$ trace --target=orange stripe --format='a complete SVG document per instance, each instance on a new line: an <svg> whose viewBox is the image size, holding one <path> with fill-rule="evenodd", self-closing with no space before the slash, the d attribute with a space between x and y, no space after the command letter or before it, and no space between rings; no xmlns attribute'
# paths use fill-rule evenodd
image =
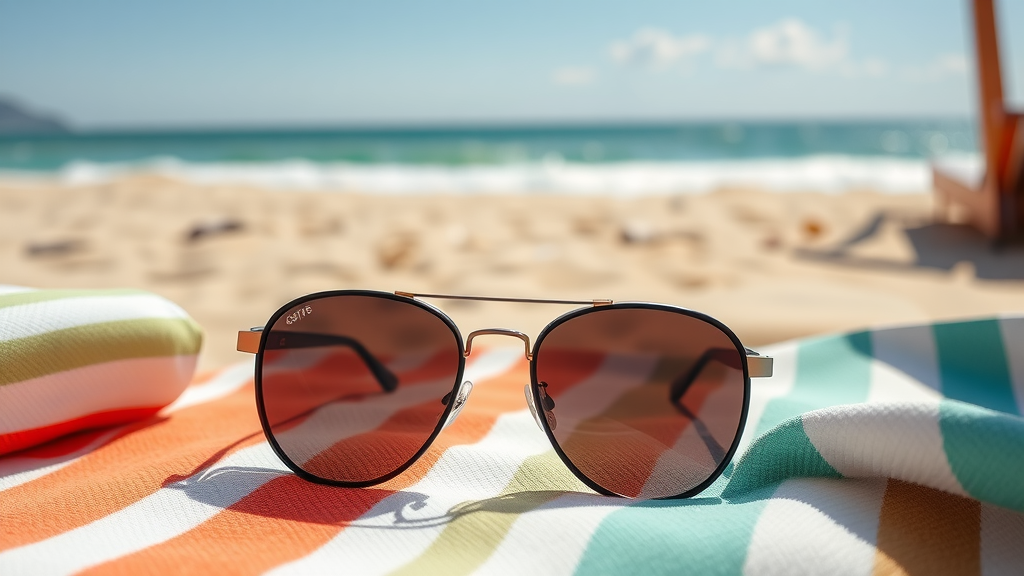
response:
<svg viewBox="0 0 1024 576"><path fill-rule="evenodd" d="M422 447L435 428L444 407L435 397L425 402L398 410L391 415L375 429L339 440L301 464L303 469L321 477L354 480L368 480L386 475L408 462ZM364 475L360 478L345 478L338 474L337 469L348 470L359 470ZM447 389L437 395L443 396Z"/></svg>
<svg viewBox="0 0 1024 576"><path fill-rule="evenodd" d="M198 527L169 541L97 567L88 573L98 574L154 572L159 573L260 573L313 552L334 537L352 521L360 517L385 498L412 485L422 479L450 446L477 442L489 433L499 415L526 407L521 388L528 380L527 363L521 362L501 376L479 383L465 409L454 424L439 435L433 446L406 472L382 485L360 489L343 489L305 482L292 475L276 478Z"/></svg>
<svg viewBox="0 0 1024 576"><path fill-rule="evenodd" d="M903 575L916 574L939 575L963 575L980 574L980 549L981 507L978 501L915 484L889 479L884 497L880 514L874 570L876 575Z"/></svg>
<svg viewBox="0 0 1024 576"><path fill-rule="evenodd" d="M87 524L124 508L160 489L168 480L175 479L224 452L227 445L234 451L242 446L231 444L261 429L253 405L251 385L216 401L183 409L166 418L156 417L128 426L124 435L51 474L2 492L0 499L0 551L39 541ZM261 441L262 437L247 440L249 444Z"/></svg>
<svg viewBox="0 0 1024 576"><path fill-rule="evenodd" d="M0 455L28 448L77 431L123 424L139 420L143 420L157 413L163 406L151 407L126 408L94 413L70 420L37 428L0 435Z"/></svg>
<svg viewBox="0 0 1024 576"><path fill-rule="evenodd" d="M340 392L338 374L346 374L343 393L354 400L358 397L381 393L380 387L354 354L337 353L327 356L314 366L291 370L265 371L262 379L264 402L268 417L275 435L285 430L297 426L313 414L312 407L321 407L337 400ZM453 362L450 354L438 354L422 365L398 374L403 387L430 383L448 375L451 381L439 387L444 388L437 396L438 400L452 388L458 363L457 357ZM301 382L301 386L296 386L296 382Z"/></svg>

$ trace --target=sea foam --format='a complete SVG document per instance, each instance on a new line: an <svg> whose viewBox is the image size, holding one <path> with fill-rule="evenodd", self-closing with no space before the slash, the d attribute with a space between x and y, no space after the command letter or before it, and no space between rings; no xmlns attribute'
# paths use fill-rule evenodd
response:
<svg viewBox="0 0 1024 576"><path fill-rule="evenodd" d="M445 193L474 194L561 193L569 194L626 196L701 193L727 187L749 187L773 191L812 191L832 193L863 189L889 193L922 193L932 189L930 166L926 160L832 155L818 155L799 158L695 161L638 161L603 163L579 163L554 160L524 163L452 166L448 165L320 163L297 159L260 163L191 163L172 158L159 158L131 163L70 162L58 171L47 173L0 170L0 178L42 178L73 186L105 183L135 173L154 173L196 184L242 184L274 189L338 191L389 194ZM981 161L974 155L965 155L946 160L960 172L977 173Z"/></svg>

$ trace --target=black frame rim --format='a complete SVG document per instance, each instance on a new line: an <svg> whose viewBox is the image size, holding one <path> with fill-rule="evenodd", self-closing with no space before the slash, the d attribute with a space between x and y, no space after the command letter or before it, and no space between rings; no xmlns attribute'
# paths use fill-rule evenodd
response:
<svg viewBox="0 0 1024 576"><path fill-rule="evenodd" d="M696 311L672 305L644 302L617 302L609 305L581 308L570 311L557 317L544 328L535 341L530 364L531 389L535 406L543 406L537 376L537 362L543 341L553 329L568 321L581 316L612 309L649 309L681 314L708 323L725 333L736 347L742 360L744 389L742 410L735 436L723 460L708 478L693 488L679 494L659 497L650 499L659 500L684 499L700 493L720 477L731 462L738 448L748 415L750 398L750 378L745 349L739 339L725 324L710 316ZM546 419L542 417L539 422L555 452L570 471L586 485L600 494L632 499L639 499L613 492L597 484L575 466L562 449L554 435Z"/></svg>
<svg viewBox="0 0 1024 576"><path fill-rule="evenodd" d="M402 302L422 309L441 319L451 331L457 343L459 363L458 371L450 393L453 400L463 380L466 362L463 339L459 329L449 317L437 308L419 300L396 295L388 292L368 290L335 290L312 293L295 299L285 304L272 314L261 334L259 348L255 358L254 382L257 411L265 437L275 453L290 470L303 479L320 484L352 488L359 488L377 485L397 476L409 468L427 451L443 428L456 402L450 400L442 412L437 424L420 449L407 461L395 470L383 476L367 481L351 481L333 480L315 475L301 468L286 454L274 437L266 413L263 398L262 376L264 349L272 326L287 312L296 306L312 301L331 297L346 296L373 297Z"/></svg>

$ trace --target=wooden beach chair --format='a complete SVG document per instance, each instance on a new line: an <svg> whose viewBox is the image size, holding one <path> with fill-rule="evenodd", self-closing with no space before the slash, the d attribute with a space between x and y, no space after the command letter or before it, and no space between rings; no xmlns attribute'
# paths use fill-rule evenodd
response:
<svg viewBox="0 0 1024 576"><path fill-rule="evenodd" d="M984 177L978 182L965 181L963 176L933 165L933 178L939 221L950 221L957 210L966 216L967 222L978 229L994 242L1001 242L1020 237L1024 227L1024 139L1024 117L1021 113L1008 111L1004 103L995 12L992 0L972 0L972 7L977 67L980 136L984 153Z"/></svg>

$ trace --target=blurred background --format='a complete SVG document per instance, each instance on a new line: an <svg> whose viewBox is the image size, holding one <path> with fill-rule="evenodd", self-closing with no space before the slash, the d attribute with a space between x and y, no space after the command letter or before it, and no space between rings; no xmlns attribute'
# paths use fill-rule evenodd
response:
<svg viewBox="0 0 1024 576"><path fill-rule="evenodd" d="M969 4L961 0L884 2L436 2L179 2L163 4L109 1L19 3L0 0L0 283L50 287L143 286L184 304L210 331L207 367L233 360L231 330L259 324L287 299L318 288L363 288L661 300L694 307L720 316L753 344L874 323L1019 310L1024 257L1013 250L994 255L968 230L931 224L931 162L940 161L967 174L981 170ZM1024 109L1023 1L996 2L1007 101ZM451 312L468 329L494 323L536 332L556 311L525 312L500 305L459 304Z"/></svg>

